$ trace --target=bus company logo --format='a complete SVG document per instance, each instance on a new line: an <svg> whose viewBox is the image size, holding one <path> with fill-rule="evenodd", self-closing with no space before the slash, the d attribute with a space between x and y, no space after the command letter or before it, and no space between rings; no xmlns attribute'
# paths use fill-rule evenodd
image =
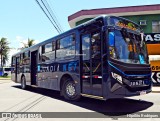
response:
<svg viewBox="0 0 160 121"><path fill-rule="evenodd" d="M59 70L64 71L76 71L76 70L78 63L76 62L70 62L66 64L62 64L60 67L60 64L56 65L42 65L44 66L38 65L37 67L37 71L40 72L50 72L61 71Z"/></svg>
<svg viewBox="0 0 160 121"><path fill-rule="evenodd" d="M2 113L2 118L12 118L12 117L11 113Z"/></svg>
<svg viewBox="0 0 160 121"><path fill-rule="evenodd" d="M16 118L42 118L42 114L38 113L2 113L2 116L1 117L5 119Z"/></svg>
<svg viewBox="0 0 160 121"><path fill-rule="evenodd" d="M37 71L40 72L52 72L59 71L59 65L55 66L57 65L51 66L53 65L47 65L43 66L39 65L37 67Z"/></svg>

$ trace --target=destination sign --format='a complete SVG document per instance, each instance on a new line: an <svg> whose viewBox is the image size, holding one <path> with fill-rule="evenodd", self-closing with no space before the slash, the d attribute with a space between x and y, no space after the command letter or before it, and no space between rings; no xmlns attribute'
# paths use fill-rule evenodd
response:
<svg viewBox="0 0 160 121"><path fill-rule="evenodd" d="M115 25L121 27L122 28L126 28L134 31L141 32L141 30L140 26L139 26L133 22L129 21L129 20L117 17L111 17L110 19L110 23L111 25Z"/></svg>
<svg viewBox="0 0 160 121"><path fill-rule="evenodd" d="M117 26L119 26L123 28L127 28L135 31L136 30L137 30L134 25L135 24L130 23L124 24L126 23L119 22L118 21Z"/></svg>

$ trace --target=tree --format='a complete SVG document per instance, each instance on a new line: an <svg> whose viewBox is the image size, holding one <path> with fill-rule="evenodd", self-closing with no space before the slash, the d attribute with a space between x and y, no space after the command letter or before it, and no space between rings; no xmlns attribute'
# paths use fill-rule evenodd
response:
<svg viewBox="0 0 160 121"><path fill-rule="evenodd" d="M35 44L35 40L33 39L29 39L29 37L27 43L22 42L23 46L21 49L29 48L30 47L34 45Z"/></svg>
<svg viewBox="0 0 160 121"><path fill-rule="evenodd" d="M1 62L1 67L3 67L6 63L8 60L8 56L10 48L9 47L9 41L8 43L7 38L3 38L3 36L0 40L0 48Z"/></svg>

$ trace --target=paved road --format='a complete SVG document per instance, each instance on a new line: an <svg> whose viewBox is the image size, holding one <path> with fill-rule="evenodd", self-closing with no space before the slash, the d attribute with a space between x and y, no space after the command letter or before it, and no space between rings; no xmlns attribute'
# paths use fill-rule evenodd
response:
<svg viewBox="0 0 160 121"><path fill-rule="evenodd" d="M85 120L96 120L94 121L101 120L111 120L115 119L115 116L122 116L128 114L132 114L138 112L160 112L160 93L151 93L146 95L123 99L112 99L105 101L98 100L87 98L83 98L78 102L70 102L63 99L64 98L59 95L59 92L37 88L35 88L31 87L26 90L21 89L19 84L15 84L14 82L6 81L2 80L4 81L0 81L0 112L62 112L60 113L53 113L52 115L58 116L59 115L64 114L64 115L76 117L78 115L79 117L83 116L86 117L86 116L90 117L90 115L97 117L102 116L102 117L106 116L110 118L100 118L102 119L94 118L85 118ZM55 121L60 120L65 120L63 121L70 120L84 120L84 117L83 119L79 118L78 119L74 118L60 119L61 118L56 119L54 118ZM17 120L21 121L22 119L18 118L19 119L15 118L9 119L1 118L0 121L5 120L10 121ZM127 118L118 118L118 120L136 120L136 118L129 119ZM29 120L36 121L40 121L44 119L24 119L23 120L31 121ZM151 118L144 119L142 118L138 120L151 120L158 121L158 119L149 119ZM80 113L61 113L63 112L82 112ZM50 120L54 120L53 119L45 119L45 120Z"/></svg>

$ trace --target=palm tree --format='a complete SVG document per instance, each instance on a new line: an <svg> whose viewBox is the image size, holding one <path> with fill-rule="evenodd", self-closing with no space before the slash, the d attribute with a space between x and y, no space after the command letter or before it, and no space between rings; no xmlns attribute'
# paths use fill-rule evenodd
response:
<svg viewBox="0 0 160 121"><path fill-rule="evenodd" d="M23 46L21 49L29 48L30 47L34 45L35 44L35 40L33 39L29 39L29 37L27 43L22 42Z"/></svg>
<svg viewBox="0 0 160 121"><path fill-rule="evenodd" d="M3 36L0 40L0 48L1 62L1 66L2 68L4 64L5 65L8 60L8 54L10 49L9 46L9 41L8 43L7 38L3 38Z"/></svg>

